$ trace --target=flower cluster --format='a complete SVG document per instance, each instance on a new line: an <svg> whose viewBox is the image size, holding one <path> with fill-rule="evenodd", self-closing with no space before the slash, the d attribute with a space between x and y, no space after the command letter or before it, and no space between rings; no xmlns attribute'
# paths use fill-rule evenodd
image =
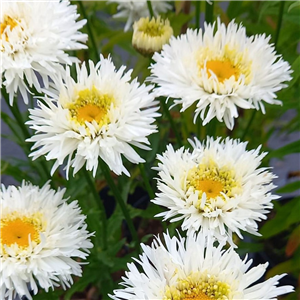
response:
<svg viewBox="0 0 300 300"><path fill-rule="evenodd" d="M143 84L132 78L132 70L126 71L126 66L115 67L111 54L99 54L99 61L82 62L66 51L86 48L87 35L79 31L87 21L78 21L77 7L66 0L54 0L43 2L11 1L3 2L1 13L1 53L2 57L1 82L13 111L16 105L14 99L18 91L27 105L30 92L38 101L29 110L29 118L26 122L32 135L25 141L33 143L29 157L54 161L51 171L45 170L52 177L58 174L60 184L68 182L70 169L77 178L84 174L97 202L101 200L97 189L86 171L91 171L94 178L104 177L122 210L131 232L134 228L120 191L109 171L117 175L131 175L128 165L146 163L149 156L156 157L157 163L152 169L157 172L157 194L150 200L165 209L155 216L171 222L181 221L182 234L172 237L168 232L155 238L151 245L140 244L143 252L135 262L129 264L121 287L108 296L114 299L161 299L166 300L215 299L274 299L280 295L292 292L294 287L288 285L278 286L280 280L285 274L274 276L260 283L256 283L265 273L268 263L250 268L253 260L241 259L235 250L238 246L234 239L243 239L244 234L260 235L259 224L273 208L272 201L280 197L272 193L275 175L261 163L267 153L262 151L262 145L247 151L247 143L238 139L207 136L204 141L193 132L191 138L184 141L178 149L175 143L168 144L163 154L151 153L143 158L144 150L152 150L151 135L160 131L158 117L168 115L170 123L175 123L166 103L173 98L170 109L181 104L180 116L190 107L193 113L187 119L202 120L203 127L215 118L230 132L242 109L257 109L265 113L264 103L281 104L275 93L286 87L291 75L290 65L278 54L266 34L247 36L245 27L233 20L226 26L219 17L213 24L204 23L204 29L190 29L176 37L170 21L159 14L174 8L168 1L107 1L118 3L116 17L127 17L125 32L133 25L132 46L148 59L148 76ZM54 190L47 181L42 187L23 181L19 187L2 185L0 203L1 213L0 258L0 298L10 300L24 296L30 299L42 289L46 291L61 286L65 289L73 284L73 276L82 276L82 260L87 259L93 246L86 220L78 201L64 198L65 188ZM91 208L92 213L102 211L96 227L103 229L104 243L95 250L100 252L101 260L107 256L107 243L106 213L101 202L96 209ZM149 186L147 175L140 164L145 186ZM66 171L66 175L60 173L61 167ZM167 111L160 111L160 100L163 108Z"/></svg>

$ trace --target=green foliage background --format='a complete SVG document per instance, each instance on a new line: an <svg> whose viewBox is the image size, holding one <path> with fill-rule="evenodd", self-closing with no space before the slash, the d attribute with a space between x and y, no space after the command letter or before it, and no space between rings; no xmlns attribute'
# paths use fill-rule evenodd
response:
<svg viewBox="0 0 300 300"><path fill-rule="evenodd" d="M299 132L300 90L299 86L300 66L299 52L300 32L300 1L229 1L225 10L223 1L216 1L211 8L205 1L171 1L175 9L165 14L173 27L175 37L183 32L186 27L194 28L205 19L215 21L218 15L225 24L233 19L244 24L248 35L263 34L272 35L271 42L276 44L276 50L293 67L293 78L288 87L278 93L278 99L283 100L283 106L267 105L265 116L260 111L246 110L242 112L233 131L228 131L224 124L213 121L206 127L191 122L192 107L179 116L179 108L171 109L171 116L166 115L166 111L161 110L162 116L157 121L159 132L150 137L152 150L148 152L138 150L147 162L140 167L125 163L131 174L130 178L125 176L113 177L113 184L118 190L137 230L138 242L150 243L153 235L161 232L167 228L172 235L179 227L178 223L167 223L153 217L162 210L153 204L148 204L147 209L135 208L127 202L137 196L137 191L142 191L152 199L156 188L155 173L151 168L157 164L155 155L163 152L170 141L176 149L181 145L188 147L187 138L195 134L202 140L207 134L215 136L229 136L249 141L248 150L263 144L263 150L270 152L262 163L267 167L271 158L283 159L287 155L300 152L300 139L276 150L268 149L267 141L275 131L275 124L291 109L297 113L293 119L282 122L281 131L287 133ZM128 262L132 261L131 257L137 257L140 250L137 241L132 240L124 223L124 218L120 205L116 205L114 210L106 221L100 197L113 202L113 196L107 186L104 171L98 168L95 182L87 172L81 171L67 182L58 170L51 179L50 170L53 163L40 158L33 162L30 158L26 161L12 157L1 161L1 174L12 176L18 183L25 179L41 187L49 178L54 189L60 186L67 187L66 196L70 196L70 200L78 199L83 211L87 216L89 230L97 232L93 239L94 247L88 260L88 264L84 265L83 278L74 278L75 284L67 291L60 289L47 293L41 291L34 299L44 300L51 299L108 299L107 295L117 288ZM253 257L262 253L276 262L268 271L266 278L281 273L288 273L297 292L281 298L288 300L299 300L300 262L300 195L286 201L276 201L274 210L260 228L261 238L249 236L243 241L237 241L241 255L248 253ZM123 32L124 22L111 18L117 11L117 4L104 1L73 1L78 7L78 12L89 21L83 30L89 35L88 50L75 53L83 61L90 59L97 63L100 52L105 56L111 55L117 67L125 65L133 69L132 77L138 77L140 82L144 81L149 74L149 66L151 59L138 54L131 45L132 31ZM8 139L21 146L27 156L30 152L31 145L24 140L33 134L24 124L28 117L28 112L21 113L16 102L11 109L12 116L1 111L1 118L10 127L11 135L1 137ZM300 189L299 173L295 180L276 191L282 196ZM180 140L176 138L169 117L180 132ZM101 234L106 230L107 242ZM201 16L196 15L199 10Z"/></svg>

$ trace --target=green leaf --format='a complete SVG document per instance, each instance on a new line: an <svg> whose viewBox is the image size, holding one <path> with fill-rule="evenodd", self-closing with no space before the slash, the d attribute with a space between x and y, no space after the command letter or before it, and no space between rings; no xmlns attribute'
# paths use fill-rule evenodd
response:
<svg viewBox="0 0 300 300"><path fill-rule="evenodd" d="M284 205L280 205L278 201L275 209L276 213L274 218L270 219L264 224L260 230L260 232L265 239L269 238L278 234L286 230L289 230L291 225L300 222L300 213L299 215L300 207L300 197L296 197L288 202Z"/></svg>
<svg viewBox="0 0 300 300"><path fill-rule="evenodd" d="M288 9L288 12L290 12L293 8L298 7L300 7L300 2L298 1L296 1L290 5Z"/></svg>
<svg viewBox="0 0 300 300"><path fill-rule="evenodd" d="M289 257L293 255L298 247L300 246L300 238L299 240L300 234L300 225L298 225L292 232L287 243L285 251L287 257Z"/></svg>
<svg viewBox="0 0 300 300"><path fill-rule="evenodd" d="M245 8L244 1L229 1L229 4L227 10L227 14L230 19L236 18L238 16L245 12Z"/></svg>
<svg viewBox="0 0 300 300"><path fill-rule="evenodd" d="M300 76L300 56L298 56L293 63L291 67L291 68L294 72L292 74L293 79L290 82L287 89L291 88L298 80Z"/></svg>
<svg viewBox="0 0 300 300"><path fill-rule="evenodd" d="M266 278L269 278L274 276L278 274L286 273L299 272L300 270L300 262L298 258L296 263L295 260L291 259L287 261L285 261L283 262L278 264L266 273Z"/></svg>
<svg viewBox="0 0 300 300"><path fill-rule="evenodd" d="M283 187L276 190L276 192L281 194L293 192L299 189L300 189L300 181L294 181L296 182L292 182L288 184Z"/></svg>
<svg viewBox="0 0 300 300"><path fill-rule="evenodd" d="M21 183L24 179L31 182L33 181L33 179L28 173L28 172L23 171L17 164L16 166L11 164L7 161L5 161L1 160L1 175L6 175L11 176L17 181Z"/></svg>
<svg viewBox="0 0 300 300"><path fill-rule="evenodd" d="M41 289L38 294L33 297L34 300L59 300L61 295L65 292L61 289L61 290L58 289L54 291L45 292L45 291Z"/></svg>
<svg viewBox="0 0 300 300"><path fill-rule="evenodd" d="M300 153L300 139L289 144L277 149L272 151L268 154L268 158L275 157L282 159L285 156L289 154L296 153Z"/></svg>

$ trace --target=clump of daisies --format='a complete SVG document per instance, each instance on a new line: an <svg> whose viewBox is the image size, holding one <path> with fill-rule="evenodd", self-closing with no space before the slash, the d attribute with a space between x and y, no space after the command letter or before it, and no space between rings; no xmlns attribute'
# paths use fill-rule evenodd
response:
<svg viewBox="0 0 300 300"><path fill-rule="evenodd" d="M150 80L158 85L156 91L157 95L175 99L173 103L182 105L181 111L184 111L193 104L196 103L194 123L199 116L205 125L214 118L223 123L231 130L234 125L234 119L238 117L238 108L260 110L265 114L264 102L270 104L281 104L275 93L287 86L284 82L291 80L291 72L289 64L283 60L281 56L276 53L274 45L269 44L271 37L264 34L247 37L245 27L232 21L226 26L218 19L217 23L203 25L205 31L188 29L186 34L171 38L169 44L164 45L162 51L153 56L154 62L151 66L151 75Z"/></svg>
<svg viewBox="0 0 300 300"><path fill-rule="evenodd" d="M159 17L155 18L153 17L150 21L148 16L147 18L142 18L135 22L133 26L133 31L132 42L133 46L137 51L146 56L152 56L156 52L160 52L164 44L168 43L169 39L173 34L173 30L168 20L164 20Z"/></svg>
<svg viewBox="0 0 300 300"><path fill-rule="evenodd" d="M66 0L61 1L55 0L46 2L8 1L1 3L1 11L0 15L1 27L0 47L1 55L1 87L4 86L9 96L10 105L12 105L14 97L19 90L25 103L28 104L28 97L27 92L36 90L41 93L41 86L49 86L49 80L56 81L58 75L63 72L63 68L61 64L66 64L70 65L78 59L71 56L65 51L87 48L84 44L87 39L87 35L79 32L87 20L76 21L79 16L77 13L77 7Z"/></svg>
<svg viewBox="0 0 300 300"><path fill-rule="evenodd" d="M145 0L128 1L124 0L110 0L107 2L118 3L118 7L117 8L119 12L112 17L117 18L127 18L126 25L125 23L124 31L128 31L131 27L134 22L142 18L150 17L149 9L148 8L147 1ZM157 16L161 13L167 12L173 7L166 1L151 1L151 3L154 15Z"/></svg>
<svg viewBox="0 0 300 300"><path fill-rule="evenodd" d="M131 70L125 73L125 65L116 70L111 58L105 59L102 55L99 62L95 65L89 60L89 75L85 64L76 65L77 73L77 81L71 78L69 68L67 68L64 78L60 85L55 85L50 91L44 90L48 94L38 103L38 107L30 110L30 119L27 123L36 133L26 141L34 142L31 155L34 159L45 155L47 160L55 160L51 174L66 161L67 179L70 167L74 168L73 175L84 166L88 170L92 170L95 177L99 158L103 160L116 175L123 173L130 175L122 161L122 156L126 157L131 163L141 163L145 160L134 150L133 146L147 150L150 150L148 136L156 131L155 118L159 116L157 102L151 92L152 86L140 85L136 79L131 81Z"/></svg>
<svg viewBox="0 0 300 300"><path fill-rule="evenodd" d="M166 210L156 216L173 221L183 220L181 227L189 233L201 231L206 235L212 234L220 240L227 239L233 245L232 234L237 234L239 238L243 238L241 230L258 236L258 221L266 219L266 215L273 206L271 201L279 197L272 194L271 190L275 187L271 181L277 177L266 168L259 167L266 153L260 153L260 147L251 151L246 150L247 143L227 138L225 140L209 138L202 143L197 138L190 140L192 150L181 148L175 151L172 145L168 145L166 150L162 155L158 155L159 165L155 168L158 172L157 186L158 192L153 202L166 208Z"/></svg>
<svg viewBox="0 0 300 300"><path fill-rule="evenodd" d="M226 250L224 248L224 244L214 245L214 240L200 234L197 236L191 235L186 238L178 237L170 237L169 234L164 234L164 242L159 238L155 239L151 246L141 244L143 252L135 263L128 264L129 271L126 272L122 282L123 288L114 290L114 295L109 295L113 300L124 299L152 299L175 300L200 299L206 300L213 299L217 300L228 299L245 299L249 300L266 299L277 299L276 297L280 295L289 293L293 291L293 286L277 286L280 279L287 274L277 275L267 280L257 284L254 283L261 278L266 270L268 263L259 265L251 268L252 260L242 260L232 247Z"/></svg>
<svg viewBox="0 0 300 300"><path fill-rule="evenodd" d="M93 234L89 233L85 221L86 217L82 214L77 201L73 201L68 204L64 198L65 189L56 191L50 188L49 182L40 188L24 181L20 187L2 185L0 205L1 209L1 231L0 240L1 244L0 253L1 260L0 269L0 298L10 300L24 296L32 300L31 293L37 294L39 288L47 291L61 285L64 289L73 283L72 275L81 276L82 272L81 266L77 259L86 259L89 253L89 249L93 247L90 238Z"/></svg>

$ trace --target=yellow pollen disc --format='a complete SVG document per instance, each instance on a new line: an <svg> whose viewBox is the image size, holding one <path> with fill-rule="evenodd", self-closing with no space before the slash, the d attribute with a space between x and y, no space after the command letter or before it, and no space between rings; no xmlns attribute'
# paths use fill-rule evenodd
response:
<svg viewBox="0 0 300 300"><path fill-rule="evenodd" d="M88 105L78 108L78 112L77 117L79 121L85 121L92 122L94 119L96 122L100 122L102 120L106 113L106 110L103 108L93 104L86 104Z"/></svg>
<svg viewBox="0 0 300 300"><path fill-rule="evenodd" d="M231 291L230 287L227 283L220 281L214 276L209 276L206 274L202 274L199 272L195 272L190 274L190 275L183 279L178 279L176 284L172 286L167 286L165 292L163 300L220 300L231 299Z"/></svg>
<svg viewBox="0 0 300 300"><path fill-rule="evenodd" d="M154 52L158 52L162 50L163 45L167 43L173 34L173 30L168 20L162 20L159 15L157 18L153 18L149 21L149 17L141 18L133 24L133 28L132 43L133 47L144 56L152 56Z"/></svg>
<svg viewBox="0 0 300 300"><path fill-rule="evenodd" d="M207 198L214 198L219 195L220 195L220 193L223 189L224 188L222 183L220 181L208 180L201 180L198 182L197 189L200 190L206 193Z"/></svg>
<svg viewBox="0 0 300 300"><path fill-rule="evenodd" d="M219 81L219 82L223 82L224 80L228 79L232 76L234 76L237 80L239 75L239 71L231 62L227 60L223 61L215 60L210 60L212 61L207 61L206 65L208 76L211 77L211 71L216 75Z"/></svg>
<svg viewBox="0 0 300 300"><path fill-rule="evenodd" d="M9 246L16 243L20 247L29 247L29 237L33 241L39 242L39 229L35 222L29 218L24 217L22 218L18 218L3 222L5 224L1 224L1 244Z"/></svg>
<svg viewBox="0 0 300 300"><path fill-rule="evenodd" d="M210 160L206 162L205 161L197 166L189 170L187 175L186 186L187 190L191 189L193 192L198 191L198 197L199 201L195 205L196 208L202 210L204 209L202 201L202 197L205 192L206 196L206 200L205 205L206 209L214 209L211 205L213 199L219 197L226 201L229 198L241 192L241 183L237 179L235 175L234 169L229 167L218 167L214 161Z"/></svg>
<svg viewBox="0 0 300 300"><path fill-rule="evenodd" d="M160 36L164 34L164 24L159 22L156 22L154 18L149 22L145 22L140 26L139 30L145 34L151 36L151 37Z"/></svg>
<svg viewBox="0 0 300 300"><path fill-rule="evenodd" d="M75 102L69 104L68 108L70 112L72 119L76 121L82 125L84 125L86 121L89 122L95 121L101 126L108 124L109 122L108 112L111 106L115 102L112 96L106 94L102 94L94 87L91 89L85 89L78 92L77 98Z"/></svg>
<svg viewBox="0 0 300 300"><path fill-rule="evenodd" d="M4 18L3 22L0 25L1 39L3 33L7 27L10 27L10 31L13 31L11 30L19 24L14 20L14 19L9 16L5 15ZM8 38L7 34L5 34L6 38L7 41L8 39Z"/></svg>
<svg viewBox="0 0 300 300"><path fill-rule="evenodd" d="M208 296L204 293L200 291L198 294L199 295L194 296L196 295L190 295L192 296L189 295L182 299L183 300L192 300L190 299L197 300L210 300L214 299Z"/></svg>

